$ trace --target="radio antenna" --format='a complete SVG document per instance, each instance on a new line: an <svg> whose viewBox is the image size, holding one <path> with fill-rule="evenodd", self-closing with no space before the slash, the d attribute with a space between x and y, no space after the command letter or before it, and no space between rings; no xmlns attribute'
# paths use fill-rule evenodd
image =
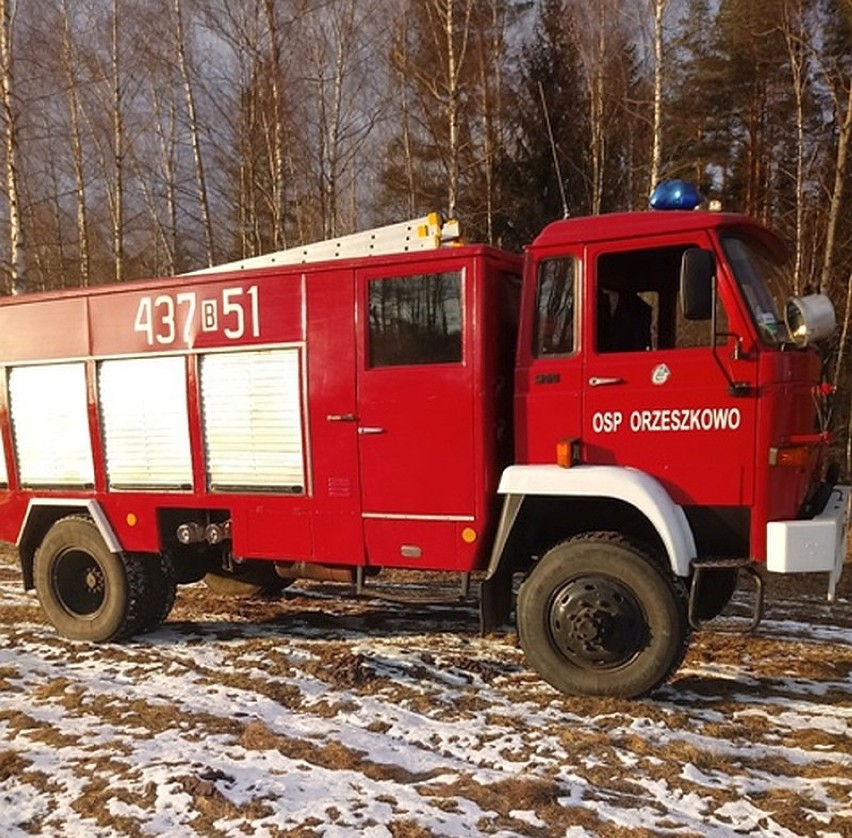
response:
<svg viewBox="0 0 852 838"><path fill-rule="evenodd" d="M539 79L538 85L542 106L544 116L551 148L552 156L558 182L561 199L564 219L569 218L569 212L561 170L558 158L556 145L543 86Z"/></svg>

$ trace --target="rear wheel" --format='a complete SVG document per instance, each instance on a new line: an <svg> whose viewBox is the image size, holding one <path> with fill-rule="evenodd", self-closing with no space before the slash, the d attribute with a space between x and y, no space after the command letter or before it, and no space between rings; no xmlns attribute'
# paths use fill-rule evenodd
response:
<svg viewBox="0 0 852 838"><path fill-rule="evenodd" d="M689 634L684 584L670 576L646 551L616 533L588 533L557 545L542 558L519 590L517 617L521 645L531 666L551 685L568 694L611 695L633 698L647 694L666 681L684 658Z"/></svg>
<svg viewBox="0 0 852 838"><path fill-rule="evenodd" d="M112 553L105 544L97 527L90 518L70 516L60 520L51 527L36 553L34 565L34 582L40 602L49 620L60 633L71 639L98 642L121 639L136 631L149 595L148 575L138 556Z"/></svg>
<svg viewBox="0 0 852 838"><path fill-rule="evenodd" d="M140 633L146 633L155 630L166 620L175 602L177 587L177 582L174 564L170 556L165 553L150 555L139 555L138 560L143 564L147 579L147 597L136 630Z"/></svg>

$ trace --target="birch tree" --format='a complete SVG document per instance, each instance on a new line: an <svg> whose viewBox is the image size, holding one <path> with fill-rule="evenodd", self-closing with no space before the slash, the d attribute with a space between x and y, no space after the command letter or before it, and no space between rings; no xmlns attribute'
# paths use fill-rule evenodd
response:
<svg viewBox="0 0 852 838"><path fill-rule="evenodd" d="M286 247L286 236L284 222L285 163L283 117L281 27L278 16L275 0L264 0L264 10L268 29L269 45L268 64L270 73L269 80L271 99L271 110L269 114L271 134L270 167L272 179L271 186L270 208L272 221L272 242L274 250Z"/></svg>
<svg viewBox="0 0 852 838"><path fill-rule="evenodd" d="M648 193L650 194L659 182L661 174L664 79L664 16L668 0L650 0L653 22L653 111L652 144L649 176Z"/></svg>
<svg viewBox="0 0 852 838"><path fill-rule="evenodd" d="M69 134L70 150L75 189L75 215L79 269L79 284L84 287L89 285L91 265L89 246L88 216L86 202L87 188L84 163L83 140L81 129L81 105L79 91L81 84L78 69L77 49L73 35L69 0L62 0L61 6L62 22L62 65L66 88L66 99L69 121Z"/></svg>
<svg viewBox="0 0 852 838"><path fill-rule="evenodd" d="M592 4L586 9L582 44L588 93L590 140L591 182L591 211L595 216L603 211L604 179L608 135L606 121L607 101L607 72L608 30L611 13L608 2L602 0L597 4Z"/></svg>
<svg viewBox="0 0 852 838"><path fill-rule="evenodd" d="M183 268L179 255L184 249L180 243L178 195L178 122L177 105L173 90L165 82L170 74L152 72L149 82L152 115L151 126L159 153L159 177L162 182L161 190L153 189L142 163L133 155L133 161L147 208L164 258L157 260L157 273L173 274ZM165 203L165 208L161 209L161 203Z"/></svg>
<svg viewBox="0 0 852 838"><path fill-rule="evenodd" d="M217 50L218 65L223 69L209 96L218 124L216 132L221 139L219 172L231 183L223 183L229 211L236 222L233 256L246 257L287 246L289 239L287 220L291 217L297 239L300 223L289 187L293 164L287 148L295 144L290 133L290 101L301 94L289 73L288 54L282 47L292 19L285 18L277 0L248 0L244 3L234 3L227 0L205 0L198 6L204 26Z"/></svg>
<svg viewBox="0 0 852 838"><path fill-rule="evenodd" d="M5 163L5 182L8 213L8 232L9 262L7 288L13 294L23 293L26 289L24 232L20 198L18 129L14 85L13 33L17 3L13 0L0 0L0 105L3 115Z"/></svg>
<svg viewBox="0 0 852 838"><path fill-rule="evenodd" d="M201 132L196 104L196 98L188 59L182 0L174 0L173 10L175 29L175 45L178 65L182 82L187 114L187 128L190 140L195 177L196 194L204 236L206 261L209 266L214 262L214 242L213 229L203 155L200 136Z"/></svg>
<svg viewBox="0 0 852 838"><path fill-rule="evenodd" d="M575 0L570 5L577 25L574 31L577 52L581 59L588 111L587 118L589 134L589 178L590 212L600 214L613 200L623 207L625 200L633 200L632 189L618 188L619 183L632 177L634 146L639 127L632 118L628 104L635 68L635 51L629 46L635 39L628 36L626 29L629 20L615 0L601 0L597 3L587 4ZM619 168L617 161L620 156L627 164Z"/></svg>
<svg viewBox="0 0 852 838"><path fill-rule="evenodd" d="M830 110L835 152L833 161L831 182L827 187L829 206L826 223L825 242L819 278L819 289L824 290L830 288L835 268L838 233L844 214L846 187L850 172L850 142L852 138L852 0L838 0L827 36L828 42L824 55L819 61L819 72L828 93L828 106Z"/></svg>
<svg viewBox="0 0 852 838"><path fill-rule="evenodd" d="M417 100L418 116L425 131L421 166L430 158L438 162L442 170L441 187L443 208L451 217L456 214L461 191L462 154L469 149L463 135L467 127L463 118L467 101L464 89L464 77L469 71L470 26L474 0L425 0L425 2L407 2L405 7L411 39L404 54L396 53L392 56L394 67L410 85Z"/></svg>
<svg viewBox="0 0 852 838"><path fill-rule="evenodd" d="M299 187L313 192L299 201L316 219L316 237L333 237L352 230L358 223L358 177L363 173L362 150L369 141L381 110L375 90L375 81L384 68L375 65L375 45L380 35L375 29L373 21L381 18L379 4L374 0L340 0L332 6L309 11L293 24L303 42L307 44L308 63L304 86L305 91L298 119L309 131L305 162L311 165Z"/></svg>
<svg viewBox="0 0 852 838"><path fill-rule="evenodd" d="M111 31L110 76L112 89L113 165L112 171L113 185L110 195L114 265L114 280L120 283L125 277L124 224L124 169L125 157L124 106L123 93L120 14L121 0L112 0Z"/></svg>
<svg viewBox="0 0 852 838"><path fill-rule="evenodd" d="M506 50L505 41L510 14L509 3L504 0L489 0L478 7L476 50L480 102L479 113L481 124L481 149L478 155L481 164L483 207L477 211L485 216L484 230L486 242L494 243L496 238L495 217L499 202L498 162L505 146L504 61Z"/></svg>
<svg viewBox="0 0 852 838"><path fill-rule="evenodd" d="M470 19L473 5L472 0L463 0L458 4L453 0L433 0L428 6L436 34L443 28L444 48L440 53L445 60L443 67L445 72L444 105L448 137L447 160L448 165L447 180L447 211L450 217L455 217L459 194L461 150L460 124L462 104L461 80L466 60L470 34Z"/></svg>
<svg viewBox="0 0 852 838"><path fill-rule="evenodd" d="M800 0L783 0L781 12L782 19L781 28L787 53L795 110L794 130L795 138L794 200L795 204L793 284L795 293L800 295L804 282L804 225L806 184L806 124L805 101L808 83L808 62L807 25L805 17L805 4Z"/></svg>
<svg viewBox="0 0 852 838"><path fill-rule="evenodd" d="M396 111L401 131L395 141L396 146L388 156L389 162L382 174L389 191L385 201L403 204L405 217L412 218L416 216L418 204L418 180L415 175L413 96L412 88L405 72L411 61L409 41L408 5L404 4L397 21L391 53L394 70L392 77L393 103L397 105ZM397 162L401 154L402 163Z"/></svg>

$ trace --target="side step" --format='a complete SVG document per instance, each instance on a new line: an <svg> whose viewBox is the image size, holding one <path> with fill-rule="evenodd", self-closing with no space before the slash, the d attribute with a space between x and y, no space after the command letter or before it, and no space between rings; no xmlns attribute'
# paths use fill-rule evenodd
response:
<svg viewBox="0 0 852 838"><path fill-rule="evenodd" d="M750 633L756 629L764 616L764 581L757 572L753 562L747 558L696 559L693 563L693 575L690 588L688 612L689 623L695 629L711 630L732 633ZM731 570L737 574L737 583L743 574L751 578L754 588L754 599L752 612L749 617L737 618L719 618L718 615L708 619L699 616L699 608L698 593L701 587L702 576L713 570ZM732 596L740 586L736 583Z"/></svg>
<svg viewBox="0 0 852 838"><path fill-rule="evenodd" d="M459 604L469 600L471 576L470 572L460 573L461 578L459 592L456 597L434 598L429 598L417 596L396 595L380 593L367 589L365 582L364 566L358 566L355 570L355 590L356 596L362 596L394 603L422 605L426 606L433 605L444 605Z"/></svg>

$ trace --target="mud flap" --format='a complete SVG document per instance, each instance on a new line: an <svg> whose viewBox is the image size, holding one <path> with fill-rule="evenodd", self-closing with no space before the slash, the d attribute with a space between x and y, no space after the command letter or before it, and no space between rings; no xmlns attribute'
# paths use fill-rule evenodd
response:
<svg viewBox="0 0 852 838"><path fill-rule="evenodd" d="M495 573L484 580L480 587L480 629L482 634L487 634L495 631L508 624L512 609L513 599L513 591L512 587L513 575L512 570L508 563L502 563Z"/></svg>

